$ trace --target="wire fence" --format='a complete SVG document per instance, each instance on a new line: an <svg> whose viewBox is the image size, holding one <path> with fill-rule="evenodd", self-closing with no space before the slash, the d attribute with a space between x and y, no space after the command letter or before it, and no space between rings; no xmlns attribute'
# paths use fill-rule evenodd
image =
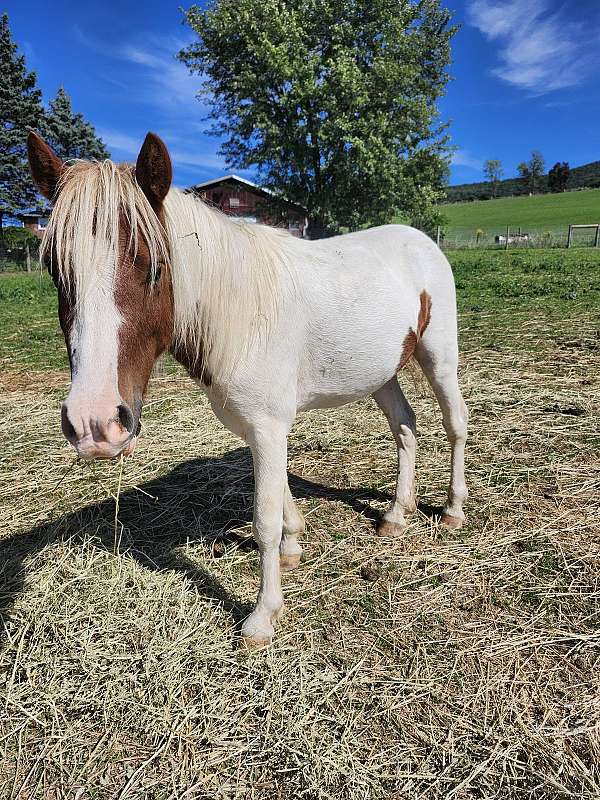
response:
<svg viewBox="0 0 600 800"><path fill-rule="evenodd" d="M456 227L447 226L438 228L435 237L440 247L445 250L466 249L489 249L566 248L575 247L600 248L600 223L585 225L566 225L559 228L547 229L543 227L503 226L494 226L488 229Z"/></svg>
<svg viewBox="0 0 600 800"><path fill-rule="evenodd" d="M4 242L0 237L0 272L10 272L19 271L30 272L39 269L39 263L38 259L39 251L39 245L34 243L27 243L11 244Z"/></svg>
<svg viewBox="0 0 600 800"><path fill-rule="evenodd" d="M489 230L466 228L439 227L434 237L442 250L473 249L537 249L581 247L600 249L600 223L589 225L569 225L558 229L546 230L542 228L527 228L520 226L497 226ZM31 242L14 244L5 242L0 236L0 272L29 272L39 270L39 244Z"/></svg>

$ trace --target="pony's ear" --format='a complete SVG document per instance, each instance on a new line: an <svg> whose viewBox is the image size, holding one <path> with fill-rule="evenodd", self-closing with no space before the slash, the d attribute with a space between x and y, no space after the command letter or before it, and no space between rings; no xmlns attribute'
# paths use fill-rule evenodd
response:
<svg viewBox="0 0 600 800"><path fill-rule="evenodd" d="M41 137L31 130L27 138L28 157L31 173L34 181L40 191L47 199L52 201L55 196L59 180L64 168L64 163Z"/></svg>
<svg viewBox="0 0 600 800"><path fill-rule="evenodd" d="M161 205L169 190L172 179L172 169L171 160L165 144L156 134L149 132L146 137L137 159L135 173L137 182L153 207L157 209Z"/></svg>

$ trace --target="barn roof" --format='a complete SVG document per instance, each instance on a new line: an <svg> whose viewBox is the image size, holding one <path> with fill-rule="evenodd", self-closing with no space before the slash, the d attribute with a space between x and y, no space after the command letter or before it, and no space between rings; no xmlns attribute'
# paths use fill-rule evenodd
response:
<svg viewBox="0 0 600 800"><path fill-rule="evenodd" d="M246 185L250 187L270 194L269 190L264 189L251 181L241 177L231 172L230 174L199 183L191 187L193 189L202 189L211 187L220 183L233 180Z"/></svg>

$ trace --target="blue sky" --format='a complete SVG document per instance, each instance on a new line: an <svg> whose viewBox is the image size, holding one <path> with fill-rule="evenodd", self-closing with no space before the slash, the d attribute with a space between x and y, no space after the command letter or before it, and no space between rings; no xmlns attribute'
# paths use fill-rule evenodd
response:
<svg viewBox="0 0 600 800"><path fill-rule="evenodd" d="M515 174L517 164L528 157L532 149L541 149L548 166L562 159L574 166L600 158L600 84L597 79L600 65L600 3L596 0L454 0L446 0L462 27L453 42L452 81L441 104L442 118L451 120L450 134L457 149L453 161L451 183L480 181L485 158L500 158L507 177ZM134 160L147 130L154 130L167 141L175 167L175 184L182 186L206 180L229 171L218 153L218 141L204 134L206 109L194 98L200 82L173 55L193 39L193 33L184 23L179 0L151 0L144 2L105 0L101 3L29 0L9 0L3 7L9 14L11 29L30 69L35 69L46 102L62 84L73 99L74 108L89 119L106 142L115 160Z"/></svg>

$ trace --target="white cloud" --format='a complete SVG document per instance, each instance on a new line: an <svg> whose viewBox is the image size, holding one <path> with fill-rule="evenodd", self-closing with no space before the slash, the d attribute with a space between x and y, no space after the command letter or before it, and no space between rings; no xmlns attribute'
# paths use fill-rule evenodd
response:
<svg viewBox="0 0 600 800"><path fill-rule="evenodd" d="M100 41L77 26L73 26L73 34L80 44L110 61L128 62L136 72L132 73L125 72L128 81L123 80L123 76L114 74L104 75L104 79L121 87L120 92L133 102L142 102L164 110L180 113L184 108L187 117L205 117L208 109L206 102L198 100L198 93L202 86L202 80L200 76L190 74L188 68L176 58L176 54L193 41L193 37L181 38L170 36L160 37L153 34L141 34L125 42L117 43Z"/></svg>
<svg viewBox="0 0 600 800"><path fill-rule="evenodd" d="M118 151L119 155L124 156L136 156L139 151L143 140L139 140L135 137L114 130L100 129L96 132L105 143L110 151Z"/></svg>
<svg viewBox="0 0 600 800"><path fill-rule="evenodd" d="M472 156L466 150L458 150L453 153L451 160L451 165L456 166L465 167L473 170L480 171L483 169L483 160Z"/></svg>
<svg viewBox="0 0 600 800"><path fill-rule="evenodd" d="M578 85L586 80L598 62L596 43L600 34L600 20L591 18L585 24L573 21L573 14L567 6L553 13L551 0L510 0L506 3L495 0L468 0L467 9L469 22L476 27L491 41L498 41L500 64L492 71L497 77L517 87L537 94L541 94Z"/></svg>
<svg viewBox="0 0 600 800"><path fill-rule="evenodd" d="M186 41L170 38L161 40L156 37L145 37L144 47L127 44L117 51L117 56L138 66L143 71L143 81L137 82L136 87L139 99L164 107L185 105L188 109L193 108L196 113L206 114L206 105L198 101L198 93L201 87L201 80L199 76L191 75L187 67L174 56L186 45Z"/></svg>
<svg viewBox="0 0 600 800"><path fill-rule="evenodd" d="M219 170L223 172L230 171L227 167L223 158L215 153L206 152L191 152L174 148L169 152L174 163L186 166L194 166L212 170Z"/></svg>

